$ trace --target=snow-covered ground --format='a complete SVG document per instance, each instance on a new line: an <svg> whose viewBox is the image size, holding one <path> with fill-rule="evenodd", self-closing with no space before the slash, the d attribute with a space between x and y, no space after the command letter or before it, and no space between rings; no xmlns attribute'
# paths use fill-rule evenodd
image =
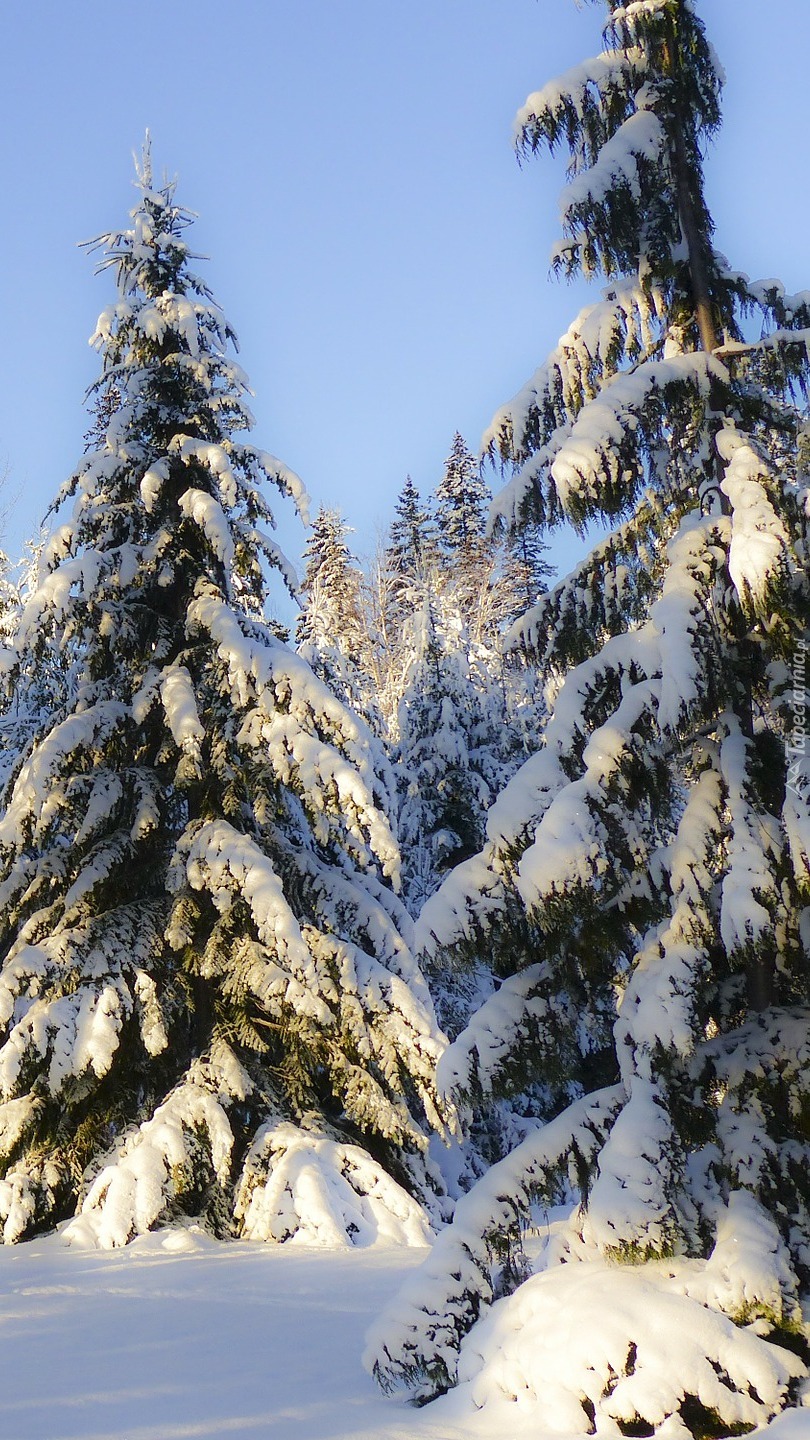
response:
<svg viewBox="0 0 810 1440"><path fill-rule="evenodd" d="M477 1417L459 1413L453 1395L421 1411L381 1395L359 1364L365 1330L408 1270L424 1258L424 1250L367 1249L347 1252L252 1244L219 1244L198 1233L175 1231L140 1238L124 1250L105 1252L69 1248L57 1237L0 1250L0 1440L314 1440L509 1440L524 1435L543 1440L535 1428L524 1430L509 1408ZM767 1431L768 1440L810 1440L810 1411L791 1413Z"/></svg>
<svg viewBox="0 0 810 1440"><path fill-rule="evenodd" d="M407 1405L385 1399L359 1365L365 1328L409 1267L423 1258L424 1250L325 1251L254 1244L220 1244L201 1235L173 1231L142 1237L124 1250L100 1252L66 1247L57 1237L0 1250L0 1437L4 1440L193 1440L342 1440L377 1437L396 1440L440 1434Z"/></svg>

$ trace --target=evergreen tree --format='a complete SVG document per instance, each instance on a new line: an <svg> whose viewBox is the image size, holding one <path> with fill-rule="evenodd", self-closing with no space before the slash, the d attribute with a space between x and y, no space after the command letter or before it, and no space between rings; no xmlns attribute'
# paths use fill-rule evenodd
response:
<svg viewBox="0 0 810 1440"><path fill-rule="evenodd" d="M304 550L305 568L300 590L304 603L296 627L296 639L299 645L312 644L321 647L326 643L335 645L347 656L357 661L362 648L363 626L361 615L361 591L362 577L347 543L349 528L337 511L320 507Z"/></svg>
<svg viewBox="0 0 810 1440"><path fill-rule="evenodd" d="M547 547L536 524L524 525L520 534L510 534L501 519L491 530L488 520L491 496L480 465L468 449L461 435L456 432L443 476L435 492L436 524L440 539L441 574L436 583L443 592L452 591L473 639L499 650L506 627L539 597L551 572L543 558Z"/></svg>
<svg viewBox="0 0 810 1440"><path fill-rule="evenodd" d="M521 727L530 706L525 702L514 710L507 707L517 694L513 675L504 673L501 655L472 640L460 610L451 572L446 574L443 594L426 598L407 626L414 652L397 715L397 742L393 752L400 790L398 833L402 854L402 897L410 913L416 918L448 872L478 849L485 837L485 816L498 790L525 757ZM480 1089L468 1096L463 1115L466 1140L462 1154L451 1157L449 1183L463 1190L526 1133L527 1119L545 1106L546 1095L521 1093L503 1101ZM454 1039L467 1027L471 1016L497 987L488 956L447 956L429 957L425 971L442 1030Z"/></svg>
<svg viewBox="0 0 810 1440"><path fill-rule="evenodd" d="M548 547L542 536L542 528L535 522L526 522L518 532L503 537L502 543L505 551L502 563L507 585L512 597L512 606L509 616L510 621L517 619L535 605L548 588L553 572L546 558Z"/></svg>
<svg viewBox="0 0 810 1440"><path fill-rule="evenodd" d="M438 543L435 520L429 508L423 504L418 489L408 475L395 505L394 518L391 524L385 554L388 567L396 576L401 577L404 587L418 579L424 582L435 570L438 551Z"/></svg>
<svg viewBox="0 0 810 1440"><path fill-rule="evenodd" d="M111 1246L180 1213L201 1215L219 1232L283 1240L298 1231L330 1240L371 1237L381 1212L399 1205L400 1229L422 1234L414 1204L390 1176L426 1191L424 1120L437 1121L432 1076L439 1045L428 996L401 932L408 920L385 881L398 867L365 728L262 619L271 573L290 573L267 531L274 523L262 484L303 501L298 477L241 436L250 424L244 376L229 351L233 336L205 285L191 273L184 233L189 217L175 202L173 185L153 188L147 156L131 227L101 240L119 292L96 329L106 427L63 490L73 512L51 540L44 580L25 608L16 638L16 673L24 676L49 644L68 649L82 661L69 704L35 739L7 784L0 830L0 1151L3 1239L15 1241L76 1212L71 1232Z"/></svg>
<svg viewBox="0 0 810 1440"><path fill-rule="evenodd" d="M499 1092L527 1073L557 1081L556 1114L479 1183L375 1337L368 1358L385 1383L415 1383L425 1395L469 1379L476 1405L517 1396L559 1416L556 1428L709 1436L754 1427L796 1396L807 1353L796 1299L810 1278L808 901L810 897L810 767L805 730L808 620L807 486L794 388L807 379L809 303L772 281L752 285L714 250L700 157L719 120L720 70L691 0L610 0L605 50L530 98L517 123L522 151L566 143L572 156L557 263L564 273L606 276L604 296L581 314L528 386L495 418L491 443L515 469L495 511L516 524L613 524L612 533L523 619L522 634L556 695L542 750L523 767L489 812L486 847L452 874L422 913L423 942L432 955L491 952L504 982L443 1058L440 1082L468 1093L477 1085ZM460 1344L494 1294L526 1273L519 1241L533 1202L559 1199L570 1186L579 1202L549 1243L537 1274Z"/></svg>
<svg viewBox="0 0 810 1440"><path fill-rule="evenodd" d="M403 601L407 592L401 572L390 567L385 541L381 540L371 560L363 590L364 616L368 640L366 656L369 691L379 717L379 735L391 755L396 742L397 708L405 685L410 659L410 651L403 622Z"/></svg>
<svg viewBox="0 0 810 1440"><path fill-rule="evenodd" d="M410 476L399 498L387 541L375 561L366 591L366 630L371 639L369 658L370 679L388 730L395 744L398 736L398 708L414 682L415 667L420 663L425 628L420 618L430 611L444 637L451 638L452 666L457 666L464 651L469 682L488 710L496 693L500 695L500 720L526 740L499 746L503 756L536 745L535 726L528 713L537 709L522 645L516 665L505 671L500 645L513 618L536 598L548 573L541 556L545 547L534 534L516 539L487 536L487 489L477 464L458 433L432 504L424 504Z"/></svg>
<svg viewBox="0 0 810 1440"><path fill-rule="evenodd" d="M403 856L403 897L414 915L437 886L442 873L477 850L483 839L483 817L494 796L502 768L501 745L504 726L486 713L485 694L471 674L468 640L453 611L448 615L440 600L427 598L413 620L414 660L399 707L397 756L402 793L398 830Z"/></svg>
<svg viewBox="0 0 810 1440"><path fill-rule="evenodd" d="M348 546L349 528L337 511L320 507L305 547L305 568L299 592L303 607L296 623L297 648L314 670L340 697L366 719L370 720L373 703L364 679L368 663L368 627L364 612L363 577Z"/></svg>
<svg viewBox="0 0 810 1440"><path fill-rule="evenodd" d="M467 574L479 570L489 556L490 546L487 535L487 520L490 498L488 486L482 476L480 464L468 449L461 435L455 432L450 454L445 462L444 473L435 493L435 510L442 556L454 566L460 578L466 578Z"/></svg>
<svg viewBox="0 0 810 1440"><path fill-rule="evenodd" d="M484 815L496 792L537 741L537 705L524 655L514 666L505 666L500 645L529 582L529 569L511 558L507 544L486 534L486 488L461 437L457 434L443 481L436 492L435 509L443 518L442 536L433 511L422 503L410 477L399 500L389 539L373 577L374 614L367 626L373 637L373 692L383 698L390 752L400 775L399 835L403 851L403 897L415 916L449 867L476 850L483 838Z"/></svg>

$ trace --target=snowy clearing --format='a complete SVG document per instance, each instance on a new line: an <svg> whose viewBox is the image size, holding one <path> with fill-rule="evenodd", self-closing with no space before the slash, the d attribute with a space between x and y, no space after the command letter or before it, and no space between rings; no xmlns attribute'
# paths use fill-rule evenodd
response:
<svg viewBox="0 0 810 1440"><path fill-rule="evenodd" d="M425 1250L379 1250L351 1253L239 1243L221 1244L195 1232L173 1231L140 1238L123 1251L101 1252L67 1247L58 1237L0 1249L0 1330L3 1381L0 1387L0 1435L3 1440L211 1440L233 1435L245 1440L410 1440L411 1436L460 1438L462 1430L438 1430L404 1403L386 1400L360 1366L364 1330L408 1268L424 1257Z"/></svg>
<svg viewBox="0 0 810 1440"><path fill-rule="evenodd" d="M123 1251L103 1252L69 1248L57 1237L0 1249L0 1352L3 1358L0 1391L0 1436L6 1440L214 1440L232 1435L245 1440L515 1440L520 1436L545 1440L529 1417L518 1417L513 1406L489 1407L477 1417L459 1409L460 1393L420 1411L382 1396L360 1365L364 1331L408 1270L424 1258L425 1250L378 1249L351 1252L213 1241L201 1233L175 1230L139 1238ZM810 1440L810 1412L792 1412L767 1430L768 1440Z"/></svg>

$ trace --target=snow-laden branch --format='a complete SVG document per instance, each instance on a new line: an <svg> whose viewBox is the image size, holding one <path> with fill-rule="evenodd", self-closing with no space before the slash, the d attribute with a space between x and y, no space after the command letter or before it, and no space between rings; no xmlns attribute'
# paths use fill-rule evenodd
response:
<svg viewBox="0 0 810 1440"><path fill-rule="evenodd" d="M430 1390L443 1389L455 1379L460 1342L493 1296L491 1268L499 1237L516 1236L534 1195L554 1192L556 1177L570 1165L575 1172L577 1163L589 1163L603 1143L625 1096L622 1087L610 1087L583 1098L522 1142L506 1159L496 1164L458 1204L452 1225L440 1234L425 1264L411 1277L368 1334L364 1363L388 1389L416 1380Z"/></svg>

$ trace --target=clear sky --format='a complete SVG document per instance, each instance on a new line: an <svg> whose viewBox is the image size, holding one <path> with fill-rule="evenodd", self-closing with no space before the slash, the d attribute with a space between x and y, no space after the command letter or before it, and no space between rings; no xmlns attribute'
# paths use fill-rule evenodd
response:
<svg viewBox="0 0 810 1440"><path fill-rule="evenodd" d="M127 6L109 0L19 0L4 11L0 130L4 152L0 311L3 325L0 460L7 470L5 548L14 556L83 450L83 394L98 365L85 340L110 296L110 275L99 277L76 242L123 223L133 202L131 154L151 126L156 167L179 175L178 200L200 213L192 243L211 258L203 271L241 340L241 359L255 389L256 441L299 471L315 501L338 506L356 530L355 549L370 550L408 472L424 492L435 486L456 428L474 449L492 414L531 374L580 306L582 295L548 277L564 158L542 158L518 167L511 148L512 118L528 92L600 47L601 7L564 0L146 0ZM703 0L699 7L727 71L726 125L708 165L709 191L721 250L751 276L778 275L793 289L810 288L810 198L805 159L810 105L810 2L796 0ZM295 561L304 537L286 523L281 538Z"/></svg>

